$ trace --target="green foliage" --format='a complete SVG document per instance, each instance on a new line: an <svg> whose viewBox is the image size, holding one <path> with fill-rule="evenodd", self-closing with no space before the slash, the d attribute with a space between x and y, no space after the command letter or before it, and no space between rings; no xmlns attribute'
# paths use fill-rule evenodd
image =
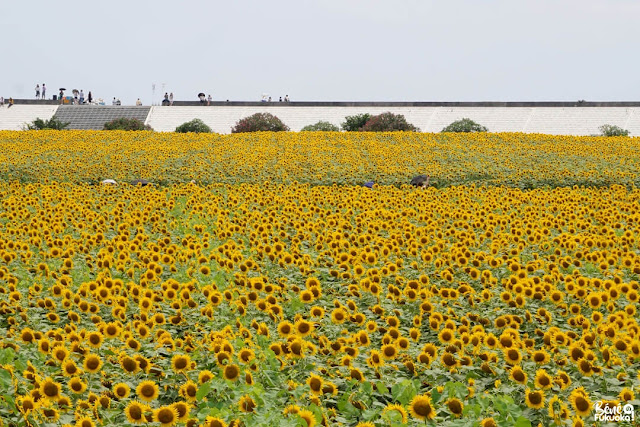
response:
<svg viewBox="0 0 640 427"><path fill-rule="evenodd" d="M363 114L349 116L345 117L345 122L341 124L343 130L349 132L360 131L367 122L371 117L371 114L365 113Z"/></svg>
<svg viewBox="0 0 640 427"><path fill-rule="evenodd" d="M614 125L605 124L605 125L600 126L599 129L601 132L601 136L609 137L622 136L629 136L629 131L622 128L618 126Z"/></svg>
<svg viewBox="0 0 640 427"><path fill-rule="evenodd" d="M442 130L442 132L487 132L489 129L481 125L468 118L464 118L454 122L449 125Z"/></svg>
<svg viewBox="0 0 640 427"><path fill-rule="evenodd" d="M408 123L404 115L391 113L392 112L386 112L370 118L361 129L362 131L371 132L381 132L404 131L411 131L416 132L420 130L412 124Z"/></svg>
<svg viewBox="0 0 640 427"><path fill-rule="evenodd" d="M104 124L104 130L115 130L138 131L142 131L147 130L151 131L153 130L149 125L145 125L142 121L132 118L126 118L118 118Z"/></svg>
<svg viewBox="0 0 640 427"><path fill-rule="evenodd" d="M235 133L269 131L275 132L282 131L288 131L289 127L284 124L278 117L268 113L257 113L244 118L237 122L230 132Z"/></svg>
<svg viewBox="0 0 640 427"><path fill-rule="evenodd" d="M184 123L177 127L175 131L179 133L185 133L189 132L200 133L211 133L212 129L201 120L196 118Z"/></svg>
<svg viewBox="0 0 640 427"><path fill-rule="evenodd" d="M326 121L318 121L317 123L310 125L308 125L302 128L301 131L317 131L336 132L340 131L339 127L330 123Z"/></svg>
<svg viewBox="0 0 640 427"><path fill-rule="evenodd" d="M42 130L46 129L63 130L71 123L69 122L63 122L54 118L48 119L50 120L45 120L40 118L36 118L31 124L28 124L22 129L27 130Z"/></svg>

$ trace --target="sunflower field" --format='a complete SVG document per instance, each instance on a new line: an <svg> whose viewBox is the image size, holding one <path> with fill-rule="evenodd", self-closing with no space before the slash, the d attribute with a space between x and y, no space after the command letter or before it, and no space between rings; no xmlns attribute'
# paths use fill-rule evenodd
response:
<svg viewBox="0 0 640 427"><path fill-rule="evenodd" d="M17 426L344 426L374 427L417 426L594 426L594 404L612 408L626 404L640 408L639 252L640 226L640 139L508 134L325 133L319 132L216 135L105 131L0 132L0 425ZM417 173L430 173L435 186L422 190L403 186ZM150 179L155 185L143 187L125 184L136 177ZM120 181L120 185L93 185L106 178ZM360 184L374 179L373 189Z"/></svg>

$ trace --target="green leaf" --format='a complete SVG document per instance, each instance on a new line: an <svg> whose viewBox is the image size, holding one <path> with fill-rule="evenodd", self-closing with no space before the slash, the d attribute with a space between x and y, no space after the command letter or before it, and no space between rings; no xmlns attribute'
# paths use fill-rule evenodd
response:
<svg viewBox="0 0 640 427"><path fill-rule="evenodd" d="M386 397L389 393L389 391L387 388L382 382L378 382L376 385L377 390L381 395L385 395Z"/></svg>
<svg viewBox="0 0 640 427"><path fill-rule="evenodd" d="M516 427L531 427L532 425L530 420L522 416L521 416L517 418L514 425Z"/></svg>
<svg viewBox="0 0 640 427"><path fill-rule="evenodd" d="M198 401L203 399L209 392L211 388L211 384L208 382L199 387L199 388L196 394L196 398Z"/></svg>
<svg viewBox="0 0 640 427"><path fill-rule="evenodd" d="M4 369L0 369L0 385L2 386L3 390L6 390L11 386L12 382L12 377L10 372Z"/></svg>
<svg viewBox="0 0 640 427"><path fill-rule="evenodd" d="M394 385L391 390L393 399L399 402L404 405L407 405L413 398L417 393L414 384L409 380L405 380L401 382Z"/></svg>

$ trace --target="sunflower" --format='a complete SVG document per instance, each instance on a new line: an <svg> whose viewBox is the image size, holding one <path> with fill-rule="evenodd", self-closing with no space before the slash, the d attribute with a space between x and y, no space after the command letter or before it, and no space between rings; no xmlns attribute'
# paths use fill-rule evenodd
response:
<svg viewBox="0 0 640 427"><path fill-rule="evenodd" d="M22 396L17 399L16 404L18 410L23 414L27 415L39 407L39 403L35 401L33 397L29 395L25 395L27 396Z"/></svg>
<svg viewBox="0 0 640 427"><path fill-rule="evenodd" d="M323 308L319 306L313 306L310 311L310 315L315 318L321 318L324 316L325 312L324 308Z"/></svg>
<svg viewBox="0 0 640 427"><path fill-rule="evenodd" d="M215 375L209 370L202 370L198 375L198 380L200 384L203 384L209 381L215 377Z"/></svg>
<svg viewBox="0 0 640 427"><path fill-rule="evenodd" d="M286 337L293 333L294 327L294 325L290 322L285 320L285 321L280 322L277 327L278 334L283 337Z"/></svg>
<svg viewBox="0 0 640 427"><path fill-rule="evenodd" d="M237 364L229 364L224 367L223 374L224 378L231 381L236 381L238 378L240 374L240 370Z"/></svg>
<svg viewBox="0 0 640 427"><path fill-rule="evenodd" d="M537 409L542 408L544 405L545 399L543 390L536 390L532 391L528 388L525 393L525 402L527 407Z"/></svg>
<svg viewBox="0 0 640 427"><path fill-rule="evenodd" d="M254 381L253 374L249 371L245 371L245 383L248 385L254 385L255 383L255 379Z"/></svg>
<svg viewBox="0 0 640 427"><path fill-rule="evenodd" d="M455 398L450 398L445 402L450 412L456 417L462 416L462 412L464 408L463 404L459 399Z"/></svg>
<svg viewBox="0 0 640 427"><path fill-rule="evenodd" d="M112 390L114 395L119 399L124 399L128 397L130 393L131 389L130 388L127 384L123 383L118 383L114 385L113 384Z"/></svg>
<svg viewBox="0 0 640 427"><path fill-rule="evenodd" d="M552 379L547 373L544 369L539 369L536 371L535 380L535 386L541 389L548 389L552 387L553 385L553 381Z"/></svg>
<svg viewBox="0 0 640 427"><path fill-rule="evenodd" d="M532 354L531 359L536 363L541 365L544 364L548 363L550 359L550 355L544 350L541 349L536 351Z"/></svg>
<svg viewBox="0 0 640 427"><path fill-rule="evenodd" d="M509 378L513 381L520 384L526 384L528 376L527 375L522 369L520 366L514 366L510 371L510 373Z"/></svg>
<svg viewBox="0 0 640 427"><path fill-rule="evenodd" d="M127 355L123 355L120 359L119 361L121 366L124 371L130 374L134 374L138 372L140 369L140 365L139 361Z"/></svg>
<svg viewBox="0 0 640 427"><path fill-rule="evenodd" d="M255 358L255 354L253 350L246 348L242 348L238 354L238 356L239 360L244 363L249 363Z"/></svg>
<svg viewBox="0 0 640 427"><path fill-rule="evenodd" d="M76 427L95 427L95 424L91 418L87 416L83 416L76 421L75 426Z"/></svg>
<svg viewBox="0 0 640 427"><path fill-rule="evenodd" d="M145 416L145 412L149 409L147 405L141 403L136 401L132 401L124 408L125 415L129 423L138 424L143 424L147 422Z"/></svg>
<svg viewBox="0 0 640 427"><path fill-rule="evenodd" d="M78 367L73 360L69 358L69 359L65 360L62 365L62 372L64 376L70 377L81 374L82 372Z"/></svg>
<svg viewBox="0 0 640 427"><path fill-rule="evenodd" d="M69 390L73 393L78 394L82 394L87 388L87 383L83 382L81 378L77 377L74 377L69 380L68 385Z"/></svg>
<svg viewBox="0 0 640 427"><path fill-rule="evenodd" d="M391 360L395 359L398 354L398 351L395 345L391 344L388 344L381 347L381 354L384 360Z"/></svg>
<svg viewBox="0 0 640 427"><path fill-rule="evenodd" d="M569 396L569 400L574 408L577 415L584 417L590 413L592 408L592 404L586 393L582 387L580 387L573 390Z"/></svg>
<svg viewBox="0 0 640 427"><path fill-rule="evenodd" d="M172 404L173 408L177 411L178 417L177 421L180 422L185 422L189 418L189 414L191 409L191 407L188 403L184 402L176 402Z"/></svg>
<svg viewBox="0 0 640 427"><path fill-rule="evenodd" d="M186 372L191 369L191 361L190 356L186 355L175 355L172 357L171 364L172 370L177 373L181 373Z"/></svg>
<svg viewBox="0 0 640 427"><path fill-rule="evenodd" d="M191 380L190 380L181 386L180 385L179 393L183 398L189 402L195 402L198 389L197 384Z"/></svg>
<svg viewBox="0 0 640 427"><path fill-rule="evenodd" d="M159 395L159 387L154 381L150 380L145 380L140 383L136 388L136 393L138 397L143 401L148 403L156 399Z"/></svg>
<svg viewBox="0 0 640 427"><path fill-rule="evenodd" d="M256 406L256 404L250 396L246 395L245 395L240 398L238 405L241 412L249 413L254 412L254 410Z"/></svg>
<svg viewBox="0 0 640 427"><path fill-rule="evenodd" d="M481 420L480 425L482 427L498 427L498 425L494 419L495 418L489 417L491 418L483 418L485 419Z"/></svg>
<svg viewBox="0 0 640 427"><path fill-rule="evenodd" d="M506 348L504 351L504 357L506 362L510 365L518 365L522 359L522 356L519 350L515 348Z"/></svg>
<svg viewBox="0 0 640 427"><path fill-rule="evenodd" d="M554 380L555 383L559 385L562 390L564 390L569 387L571 383L571 379L569 375L565 372L560 370L561 371L558 371Z"/></svg>
<svg viewBox="0 0 640 427"><path fill-rule="evenodd" d="M312 333L314 329L314 325L311 323L303 319L299 319L294 325L294 329L296 334L301 337L305 337Z"/></svg>
<svg viewBox="0 0 640 427"><path fill-rule="evenodd" d="M307 380L307 384L308 384L311 390L312 394L317 395L319 395L323 393L323 379L318 376L314 374L312 374Z"/></svg>
<svg viewBox="0 0 640 427"><path fill-rule="evenodd" d="M428 395L424 394L422 395L416 395L412 400L409 406L410 414L415 418L422 420L432 419L435 418L436 412Z"/></svg>
<svg viewBox="0 0 640 427"><path fill-rule="evenodd" d="M86 371L90 373L96 373L102 368L103 364L102 359L97 355L93 354L89 354L84 358L83 366Z"/></svg>
<svg viewBox="0 0 640 427"><path fill-rule="evenodd" d="M39 390L41 395L46 399L52 400L56 400L60 397L61 389L61 385L53 380L52 378L48 377L43 381L41 382Z"/></svg>
<svg viewBox="0 0 640 427"><path fill-rule="evenodd" d="M202 425L204 427L227 427L228 425L223 419L216 417L214 417L208 416Z"/></svg>
<svg viewBox="0 0 640 427"><path fill-rule="evenodd" d="M65 347L61 346L57 346L52 350L52 354L53 358L58 362L61 363L68 358L69 354L69 350Z"/></svg>
<svg viewBox="0 0 640 427"><path fill-rule="evenodd" d="M50 423L54 423L59 420L60 416L60 413L56 408L50 407L46 408L42 408L41 413L43 417L46 421Z"/></svg>
<svg viewBox="0 0 640 427"><path fill-rule="evenodd" d="M398 413L400 417L399 421L403 424L408 424L408 415L406 410L403 406L396 404L389 404L383 409L382 414L383 419L387 413L389 417L394 417L393 413L394 414Z"/></svg>
<svg viewBox="0 0 640 427"><path fill-rule="evenodd" d="M289 343L289 349L290 351L289 356L293 358L300 358L304 356L305 350L307 346L305 342L305 341L302 340L297 338L295 339Z"/></svg>
<svg viewBox="0 0 640 427"><path fill-rule="evenodd" d="M367 363L370 367L374 368L378 368L385 365L385 362L381 353L377 350L371 350L369 358L367 359Z"/></svg>
<svg viewBox="0 0 640 427"><path fill-rule="evenodd" d="M592 376L594 373L594 368L590 361L584 358L581 358L577 363L578 370L579 370L582 375L587 376Z"/></svg>
<svg viewBox="0 0 640 427"><path fill-rule="evenodd" d="M163 406L153 411L153 420L160 423L161 427L170 427L176 424L178 420L179 415L177 411L173 405L169 406Z"/></svg>
<svg viewBox="0 0 640 427"><path fill-rule="evenodd" d="M344 309L340 308L336 308L332 311L331 315L331 319L332 323L336 324L340 324L344 323L347 318L347 314Z"/></svg>
<svg viewBox="0 0 640 427"><path fill-rule="evenodd" d="M620 391L619 396L619 398L623 401L627 402L630 401L635 400L635 396L634 391L628 388L624 388Z"/></svg>
<svg viewBox="0 0 640 427"><path fill-rule="evenodd" d="M307 427L314 427L316 424L316 420L314 415L312 411L306 410L300 410L297 414L299 417L303 419L306 423Z"/></svg>

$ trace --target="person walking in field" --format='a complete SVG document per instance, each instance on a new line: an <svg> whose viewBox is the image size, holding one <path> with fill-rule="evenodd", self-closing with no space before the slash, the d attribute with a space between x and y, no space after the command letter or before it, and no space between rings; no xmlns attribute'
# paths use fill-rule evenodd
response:
<svg viewBox="0 0 640 427"><path fill-rule="evenodd" d="M169 105L172 106L173 104L174 96L172 92L171 92L169 96Z"/></svg>
<svg viewBox="0 0 640 427"><path fill-rule="evenodd" d="M44 100L46 99L46 88L45 83L42 84L41 93L41 99Z"/></svg>
<svg viewBox="0 0 640 427"><path fill-rule="evenodd" d="M417 175L419 176L415 176L411 181L410 184L418 188L426 188L429 186L430 182L430 175Z"/></svg>
<svg viewBox="0 0 640 427"><path fill-rule="evenodd" d="M40 86L38 83L35 88L35 97L36 99L40 99Z"/></svg>

